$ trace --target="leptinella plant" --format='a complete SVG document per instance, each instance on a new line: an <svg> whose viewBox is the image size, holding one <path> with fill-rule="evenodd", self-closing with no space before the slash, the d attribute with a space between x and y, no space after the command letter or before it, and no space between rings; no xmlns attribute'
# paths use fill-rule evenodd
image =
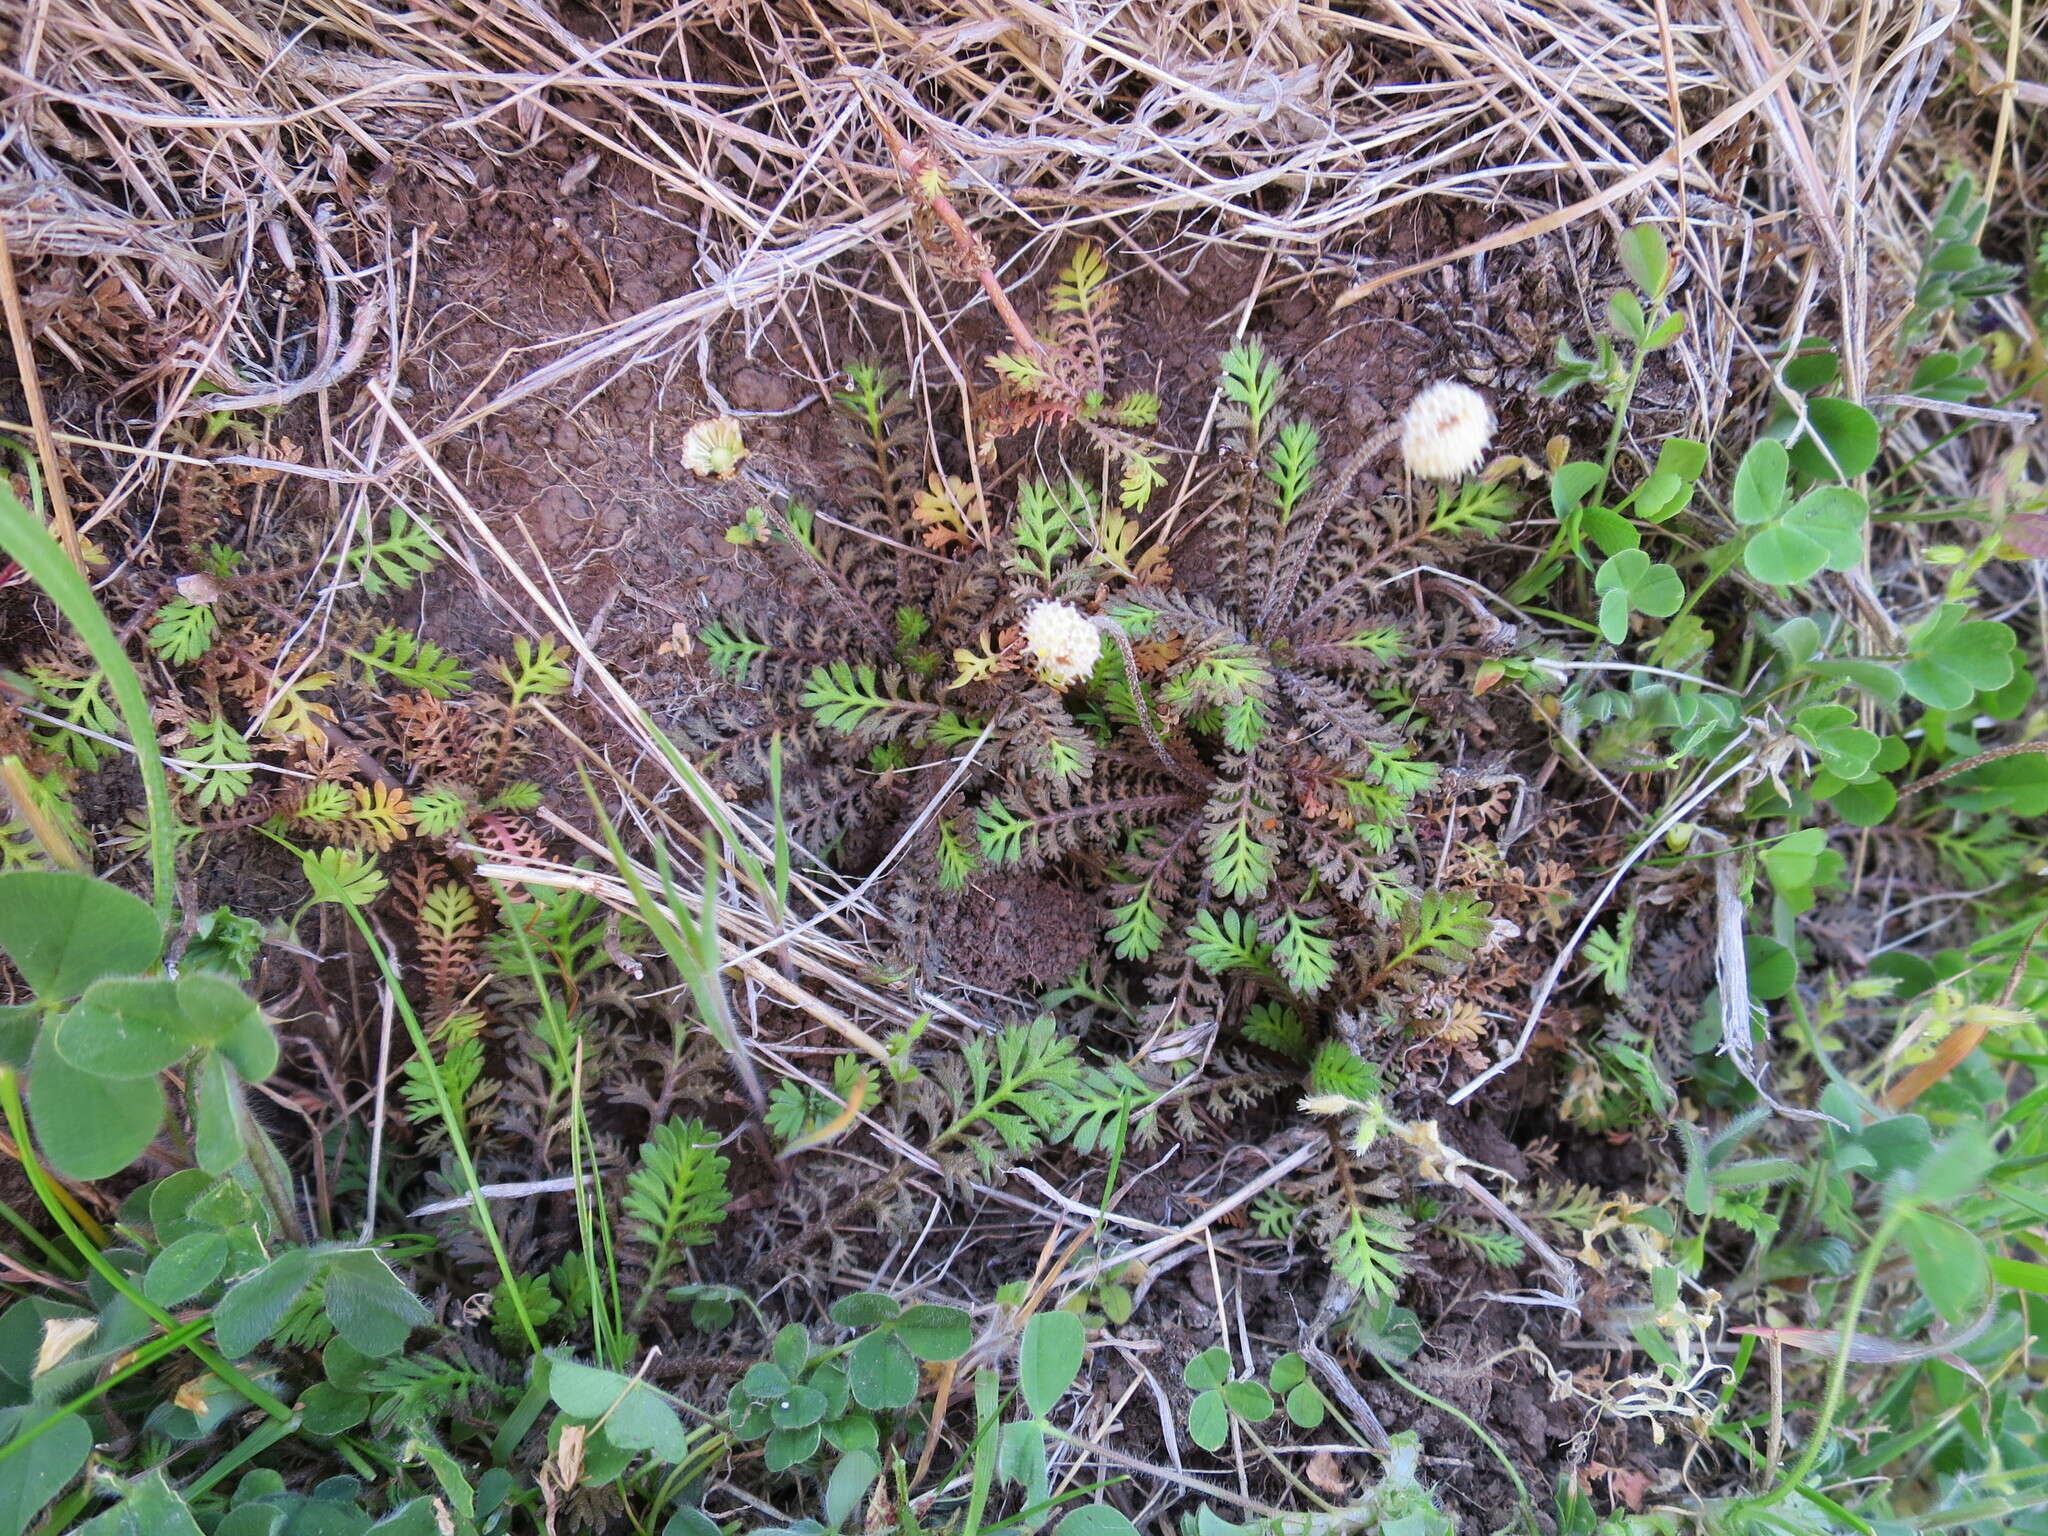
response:
<svg viewBox="0 0 2048 1536"><path fill-rule="evenodd" d="M1492 438L1493 412L1475 389L1450 381L1424 389L1392 427L1329 467L1317 425L1284 409L1284 372L1254 339L1221 357L1226 456L1202 537L1212 575L1197 583L1172 576L1161 549L1140 549L1136 520L1157 480L1129 468L1157 458L1122 434L1065 457L1065 475L1023 479L1007 503L921 455L906 398L886 369L856 364L839 394L850 501L829 520L796 503L752 515L741 540L779 545L817 596L808 620L727 612L701 632L712 666L735 685L696 726L727 778L761 782L775 737L787 755L783 810L808 846L857 867L921 826L922 877L956 892L995 868L1052 869L1107 893L1106 938L1117 957L1147 970L1162 1012L1216 1011L1225 977L1244 976L1261 990L1354 1003L1391 981L1396 961L1470 952L1489 931L1483 903L1430 892L1402 857L1403 817L1438 775L1409 734L1373 701L1411 647L1406 628L1378 601L1382 578L1435 545L1498 532L1512 507L1504 484L1468 481ZM1355 476L1396 441L1428 505L1392 495L1365 509L1346 500ZM1078 255L1055 292L1071 295L1089 260ZM1348 968L1338 944L1362 937Z"/></svg>

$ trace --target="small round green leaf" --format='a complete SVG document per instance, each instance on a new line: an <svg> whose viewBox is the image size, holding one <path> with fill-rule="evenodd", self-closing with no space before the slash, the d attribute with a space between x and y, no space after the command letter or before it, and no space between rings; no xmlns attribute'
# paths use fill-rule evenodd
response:
<svg viewBox="0 0 2048 1536"><path fill-rule="evenodd" d="M866 1413L856 1412L826 1421L822 1426L824 1438L842 1453L861 1451L875 1451L879 1444L879 1431L874 1419Z"/></svg>
<svg viewBox="0 0 2048 1536"><path fill-rule="evenodd" d="M779 1429L794 1429L817 1423L824 1417L827 1405L824 1394L810 1386L796 1386L772 1402L770 1408L773 1423Z"/></svg>
<svg viewBox="0 0 2048 1536"><path fill-rule="evenodd" d="M573 1418L593 1422L603 1419L603 1433L611 1444L627 1451L647 1450L658 1460L669 1463L679 1462L687 1452L688 1438L674 1409L646 1382L616 1372L588 1366L559 1355L549 1355L549 1393L556 1406Z"/></svg>
<svg viewBox="0 0 2048 1536"><path fill-rule="evenodd" d="M895 1332L907 1349L920 1359L935 1362L955 1360L964 1355L973 1343L974 1332L971 1318L965 1311L953 1307L927 1304L914 1306L904 1311L895 1323Z"/></svg>
<svg viewBox="0 0 2048 1536"><path fill-rule="evenodd" d="M129 1166L142 1154L161 1128L166 1106L165 1095L155 1076L124 1080L98 1077L73 1067L53 1046L48 1032L38 1040L31 1061L29 1104L38 1140L52 1165L69 1178L87 1180L107 1177Z"/></svg>
<svg viewBox="0 0 2048 1536"><path fill-rule="evenodd" d="M213 972L189 971L177 978L178 1000L196 1039L221 1051L233 1063L244 1082L261 1083L276 1071L280 1052L273 1031L258 1005L232 980Z"/></svg>
<svg viewBox="0 0 2048 1536"><path fill-rule="evenodd" d="M64 1415L9 1460L0 1481L0 1531L21 1532L33 1524L39 1512L69 1484L86 1462L94 1445L92 1429L84 1415L74 1413ZM0 1411L0 1443L11 1443L52 1416L53 1409L31 1405Z"/></svg>
<svg viewBox="0 0 2048 1536"><path fill-rule="evenodd" d="M199 1294L219 1278L229 1253L226 1236L217 1232L194 1232L179 1238L170 1244L152 1260L145 1274L142 1288L145 1295L159 1306L168 1307L180 1304Z"/></svg>
<svg viewBox="0 0 2048 1536"><path fill-rule="evenodd" d="M1287 1352L1275 1359L1269 1371L1269 1382L1274 1392L1284 1395L1309 1378L1306 1360L1297 1352Z"/></svg>
<svg viewBox="0 0 2048 1536"><path fill-rule="evenodd" d="M1228 1351L1220 1346L1213 1346L1189 1360L1182 1371L1185 1385L1198 1391L1216 1388L1230 1377L1231 1363Z"/></svg>
<svg viewBox="0 0 2048 1536"><path fill-rule="evenodd" d="M51 1032L56 1049L73 1067L105 1079L136 1079L152 1077L189 1055L196 1045L187 1033L174 982L168 978L117 977L97 981L78 1002L52 1024Z"/></svg>
<svg viewBox="0 0 2048 1536"><path fill-rule="evenodd" d="M307 1248L286 1248L262 1268L234 1283L214 1309L215 1335L222 1352L232 1359L247 1354L271 1335L295 1301L310 1287L320 1268L322 1256Z"/></svg>
<svg viewBox="0 0 2048 1536"><path fill-rule="evenodd" d="M871 1333L857 1341L848 1355L848 1376L853 1397L863 1407L873 1410L892 1410L909 1406L916 1399L918 1384L918 1365L901 1343L887 1333Z"/></svg>
<svg viewBox="0 0 2048 1536"><path fill-rule="evenodd" d="M1808 431L1790 448L1791 463L1803 474L1817 480L1849 480L1864 474L1874 465L1882 438L1876 418L1865 407L1839 397L1820 397L1807 400Z"/></svg>
<svg viewBox="0 0 2048 1536"><path fill-rule="evenodd" d="M1789 474L1789 460L1784 446L1773 439L1766 438L1756 441L1745 454L1737 469L1731 501L1731 512L1735 521L1742 526L1755 526L1775 519L1784 508Z"/></svg>
<svg viewBox="0 0 2048 1536"><path fill-rule="evenodd" d="M777 1430L768 1435L764 1443L764 1463L771 1473L781 1473L808 1461L818 1450L821 1436L819 1427L814 1424L799 1429Z"/></svg>
<svg viewBox="0 0 2048 1536"><path fill-rule="evenodd" d="M323 1296L329 1318L339 1335L364 1354L380 1358L392 1355L402 1349L411 1330L431 1322L431 1314L376 1250L353 1249L335 1253L329 1258ZM628 1441L614 1435L616 1442L644 1449L648 1441Z"/></svg>
<svg viewBox="0 0 2048 1536"><path fill-rule="evenodd" d="M867 1328L895 1320L901 1310L900 1305L892 1298L884 1294L872 1292L861 1292L842 1297L831 1306L829 1316L836 1325L849 1328Z"/></svg>
<svg viewBox="0 0 2048 1536"><path fill-rule="evenodd" d="M740 1389L750 1398L757 1401L771 1401L779 1398L791 1389L792 1383L788 1374L779 1366L771 1362L763 1361L750 1366L739 1382Z"/></svg>
<svg viewBox="0 0 2048 1536"><path fill-rule="evenodd" d="M1227 1382L1219 1389L1229 1409L1238 1417L1252 1423L1261 1423L1273 1416L1276 1409L1273 1397L1264 1384L1247 1379Z"/></svg>
<svg viewBox="0 0 2048 1536"><path fill-rule="evenodd" d="M241 1086L233 1067L220 1051L208 1050L202 1053L189 1077L195 1130L194 1147L196 1160L201 1169L212 1174L225 1174L239 1162L244 1151L239 1107Z"/></svg>
<svg viewBox="0 0 2048 1536"><path fill-rule="evenodd" d="M323 1381L308 1388L299 1404L304 1431L319 1437L339 1435L367 1420L371 1400L367 1394L343 1390Z"/></svg>
<svg viewBox="0 0 2048 1536"><path fill-rule="evenodd" d="M1912 1259L1914 1273L1928 1301L1946 1322L1954 1326L1966 1323L1982 1311L1990 1286L1990 1263L1981 1239L1967 1228L1936 1211L1916 1210L1905 1217L1899 1233L1900 1241Z"/></svg>
<svg viewBox="0 0 2048 1536"><path fill-rule="evenodd" d="M147 903L115 886L84 874L63 871L19 870L0 875L0 945L38 998L49 1004L76 997L98 978L144 972L157 962L163 933Z"/></svg>
<svg viewBox="0 0 2048 1536"><path fill-rule="evenodd" d="M1306 1430L1313 1430L1321 1426L1326 1417L1327 1405L1319 1389L1311 1382L1303 1381L1287 1392L1285 1399L1285 1408L1288 1418L1296 1427Z"/></svg>

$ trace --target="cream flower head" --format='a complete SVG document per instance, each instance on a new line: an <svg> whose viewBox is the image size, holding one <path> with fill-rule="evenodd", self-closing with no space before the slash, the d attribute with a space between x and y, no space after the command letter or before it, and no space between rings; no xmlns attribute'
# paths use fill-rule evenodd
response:
<svg viewBox="0 0 2048 1536"><path fill-rule="evenodd" d="M1083 610L1068 602L1045 600L1032 605L1024 620L1023 633L1027 647L1036 662L1039 676L1051 687L1062 690L1091 675L1102 651L1102 635Z"/></svg>
<svg viewBox="0 0 2048 1536"><path fill-rule="evenodd" d="M1480 465L1496 427L1493 412L1484 397L1468 385L1454 381L1442 381L1429 386L1413 399L1401 422L1401 451L1409 471L1428 480L1449 480L1464 477Z"/></svg>
<svg viewBox="0 0 2048 1536"><path fill-rule="evenodd" d="M720 417L695 423L687 432L682 443L682 456L686 466L700 476L730 479L741 460L748 456L739 423L730 417Z"/></svg>

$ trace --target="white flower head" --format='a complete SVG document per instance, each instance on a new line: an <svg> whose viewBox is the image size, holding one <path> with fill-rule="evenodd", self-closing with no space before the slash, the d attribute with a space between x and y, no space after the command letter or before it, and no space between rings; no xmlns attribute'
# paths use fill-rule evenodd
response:
<svg viewBox="0 0 2048 1536"><path fill-rule="evenodd" d="M1493 434L1495 421L1491 408L1480 392L1458 381L1441 381L1426 388L1413 399L1401 422L1401 451L1409 471L1428 480L1449 480L1464 477L1480 465Z"/></svg>
<svg viewBox="0 0 2048 1536"><path fill-rule="evenodd" d="M683 440L682 454L685 465L700 476L730 479L749 452L744 443L739 422L729 417L720 417L699 422L688 430Z"/></svg>
<svg viewBox="0 0 2048 1536"><path fill-rule="evenodd" d="M1088 616L1072 603L1047 600L1035 603L1025 617L1023 636L1042 680L1055 689L1063 689L1091 675L1102 652L1102 635Z"/></svg>

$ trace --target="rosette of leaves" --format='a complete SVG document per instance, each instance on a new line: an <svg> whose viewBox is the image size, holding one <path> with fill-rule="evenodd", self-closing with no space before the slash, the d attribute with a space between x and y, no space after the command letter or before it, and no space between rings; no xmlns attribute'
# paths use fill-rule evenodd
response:
<svg viewBox="0 0 2048 1536"><path fill-rule="evenodd" d="M1425 903L1399 855L1404 820L1437 771L1371 697L1408 650L1405 634L1374 602L1387 551L1499 532L1508 504L1499 487L1466 486L1398 522L1382 509L1352 511L1344 497L1372 442L1330 474L1316 426L1282 411L1283 372L1254 341L1222 358L1228 455L1221 499L1208 515L1219 572L1211 592L1167 586L1163 566L1137 553L1131 515L1149 488L1127 476L1113 498L1096 490L1122 450L1096 473L1025 479L1000 513L979 488L930 464L908 398L886 370L856 366L836 401L847 430L841 469L849 500L829 516L793 504L758 520L807 588L806 616L776 622L730 612L699 633L712 667L735 688L689 725L725 780L765 785L779 766L780 809L798 840L856 866L872 859L949 793L923 836L941 888L960 889L982 868L1061 869L1114 892L1107 937L1117 956L1150 968L1170 1013L1219 993L1222 977L1240 974L1301 997L1337 988L1343 939L1372 933L1353 979L1369 991L1411 959L1462 960L1488 933L1487 914L1477 903ZM1092 678L1059 693L1034 676L1016 630L1028 604L1049 597L1095 608L1112 632Z"/></svg>
<svg viewBox="0 0 2048 1536"><path fill-rule="evenodd" d="M1350 466L1326 475L1320 434L1310 422L1281 415L1282 371L1252 342L1223 358L1223 384L1240 472L1212 514L1219 571L1215 597L1161 587L1133 589L1108 608L1127 641L1107 652L1097 672L1094 708L1112 743L1085 784L1030 782L985 800L977 816L978 853L993 864L1039 865L1091 848L1105 856L1114 892L1107 938L1120 958L1150 963L1164 974L1249 975L1303 997L1321 995L1339 983L1341 940L1378 933L1359 976L1382 979L1394 963L1436 953L1464 959L1488 931L1483 906L1422 900L1399 855L1403 820L1437 773L1370 695L1407 649L1406 635L1373 605L1375 530L1332 524Z"/></svg>

